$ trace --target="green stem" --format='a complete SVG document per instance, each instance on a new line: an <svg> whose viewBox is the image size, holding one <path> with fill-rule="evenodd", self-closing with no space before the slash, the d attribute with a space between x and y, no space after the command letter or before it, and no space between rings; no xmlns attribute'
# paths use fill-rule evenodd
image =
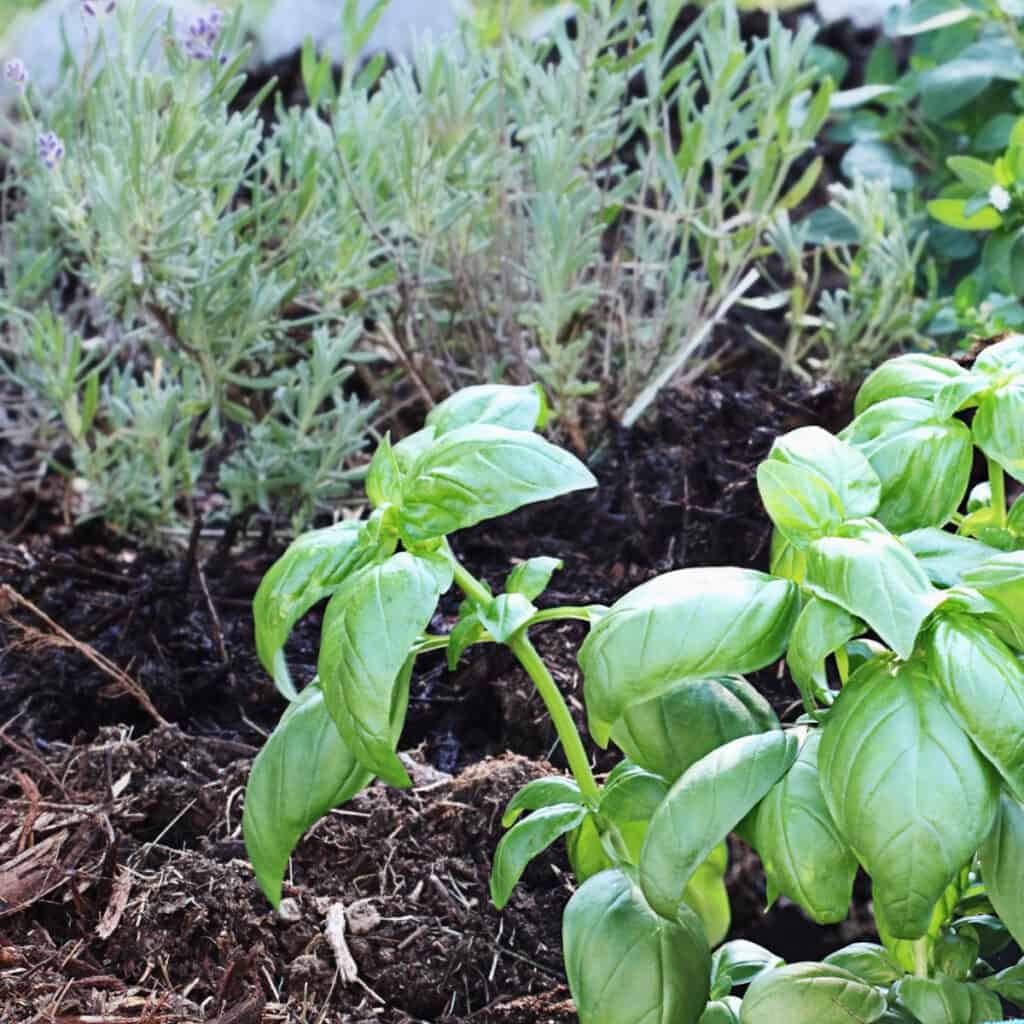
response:
<svg viewBox="0 0 1024 1024"><path fill-rule="evenodd" d="M517 633L507 645L529 675L546 706L559 738L572 773L586 801L594 807L598 805L600 793L585 750L569 709L550 672L524 631ZM471 599L484 605L493 599L488 589L457 561L454 554L450 554L454 570L455 583Z"/></svg>
<svg viewBox="0 0 1024 1024"><path fill-rule="evenodd" d="M837 649L834 653L836 664L842 685L845 685L849 675L849 657L845 646Z"/></svg>
<svg viewBox="0 0 1024 1024"><path fill-rule="evenodd" d="M529 626L551 621L574 620L589 622L593 620L593 606L559 606L538 611L530 620Z"/></svg>
<svg viewBox="0 0 1024 1024"><path fill-rule="evenodd" d="M928 964L929 959L928 940L926 936L913 941L914 971L915 975L922 977L927 977L929 973Z"/></svg>
<svg viewBox="0 0 1024 1024"><path fill-rule="evenodd" d="M988 471L991 490L992 507L996 515L996 525L1000 528L1005 528L1007 519L1005 479L1003 468L991 458L987 458Z"/></svg>

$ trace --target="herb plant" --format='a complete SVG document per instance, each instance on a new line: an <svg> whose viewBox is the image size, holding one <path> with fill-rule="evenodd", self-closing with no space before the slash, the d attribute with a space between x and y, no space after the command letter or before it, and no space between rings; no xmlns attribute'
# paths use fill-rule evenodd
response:
<svg viewBox="0 0 1024 1024"><path fill-rule="evenodd" d="M544 419L544 401L535 388L479 387L459 392L431 413L423 430L397 443L381 442L367 477L372 516L300 537L268 572L254 602L259 656L291 704L252 767L243 817L246 842L260 885L276 905L290 852L308 825L377 776L395 786L410 781L396 754L415 656L444 648L452 667L475 642L506 643L535 683L559 736L571 774L531 781L510 801L493 863L492 901L504 907L531 857L564 835L578 883L563 917L566 970L582 1024L660 1020L677 1024L802 1024L839 1020L961 1024L999 1019L1001 997L1024 1002L1024 962L995 974L986 961L1024 930L1024 497L1009 504L1007 481L1024 482L1024 336L1012 336L982 352L972 369L932 356L900 356L873 372L858 393L855 419L838 437L812 426L779 437L757 474L762 500L776 527L770 573L736 568L685 568L643 583L612 605L538 609L535 604L560 562L545 556L518 565L497 596L458 561L447 540L450 533L530 502L591 487L595 482L582 463L532 432ZM725 942L730 913L723 880L731 831L759 851L771 899L783 894L821 924L845 918L858 865L870 875L881 945L855 943L817 964L786 964L751 942ZM532 626L570 617L591 626L579 653L590 736L602 748L612 741L626 756L599 784L564 700L528 636ZM327 596L317 679L297 694L284 661L284 643L297 618ZM803 702L803 715L785 726L745 677L784 657ZM444 636L427 632L438 598L453 582L464 597L455 626ZM968 493L976 448L987 462L988 480Z"/></svg>

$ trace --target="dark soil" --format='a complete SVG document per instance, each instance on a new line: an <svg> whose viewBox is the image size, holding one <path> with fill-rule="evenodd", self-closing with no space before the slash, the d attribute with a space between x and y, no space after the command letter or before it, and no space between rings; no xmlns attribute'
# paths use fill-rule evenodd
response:
<svg viewBox="0 0 1024 1024"><path fill-rule="evenodd" d="M538 858L503 914L489 904L487 882L503 805L524 780L561 766L553 732L526 677L502 648L474 648L451 675L436 655L418 665L404 747L418 764L414 789L400 793L376 785L312 829L292 859L287 920L270 913L245 860L239 822L250 760L281 712L281 702L254 656L249 602L261 575L281 549L251 546L230 557L214 548L189 561L135 549L93 528L67 529L58 511L43 506L17 542L0 547L0 577L10 586L0 625L0 996L0 1021L222 1021L504 1021L525 1024L575 1020L561 967L560 916L572 884L562 849ZM781 390L751 370L664 396L653 427L614 436L590 460L602 486L592 494L532 508L456 536L455 547L473 571L498 584L518 558L555 553L566 560L544 600L554 603L607 603L655 573L700 563L766 567L770 529L757 498L753 469L779 433L809 423L836 429L849 417L849 395L832 387ZM871 932L864 891L844 925L820 929L784 902L765 914L763 881L755 856L736 841L728 881L735 914L732 936L759 940L789 959L812 959ZM538 627L536 640L582 724L582 703L575 657L582 625ZM324 923L337 904L349 908L349 946L360 976L352 985L339 982ZM297 628L289 652L298 679L313 673L319 624L316 612ZM793 717L795 690L774 667L754 680L781 713ZM120 667L154 704L148 713L111 666ZM457 607L451 597L433 627L442 631ZM599 770L611 767L612 755L594 750ZM3 519L17 523L24 510L9 509Z"/></svg>

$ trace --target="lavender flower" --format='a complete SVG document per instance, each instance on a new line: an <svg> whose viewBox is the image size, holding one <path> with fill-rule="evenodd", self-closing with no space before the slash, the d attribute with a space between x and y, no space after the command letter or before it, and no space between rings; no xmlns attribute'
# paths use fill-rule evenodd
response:
<svg viewBox="0 0 1024 1024"><path fill-rule="evenodd" d="M20 90L24 90L28 82L29 76L27 68L22 60L15 58L6 62L4 69L4 78Z"/></svg>
<svg viewBox="0 0 1024 1024"><path fill-rule="evenodd" d="M223 25L223 14L219 9L214 7L209 10L205 15L197 17L188 25L184 46L186 53L195 60L208 60L212 58L215 44L220 35Z"/></svg>
<svg viewBox="0 0 1024 1024"><path fill-rule="evenodd" d="M83 13L91 17L95 17L99 14L109 14L113 12L116 7L116 0L108 0L104 3L95 3L88 0L82 0L81 7Z"/></svg>
<svg viewBox="0 0 1024 1024"><path fill-rule="evenodd" d="M49 170L53 171L65 155L65 148L61 139L52 130L40 135L37 141L38 151L40 158Z"/></svg>

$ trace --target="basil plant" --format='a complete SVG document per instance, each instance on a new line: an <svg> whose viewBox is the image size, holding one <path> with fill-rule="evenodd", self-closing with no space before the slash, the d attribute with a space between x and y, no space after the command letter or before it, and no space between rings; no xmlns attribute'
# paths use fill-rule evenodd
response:
<svg viewBox="0 0 1024 1024"><path fill-rule="evenodd" d="M491 876L492 902L504 907L531 858L563 836L578 884L563 921L566 972L582 1024L872 1024L972 1024L1002 1019L1001 998L1024 1005L1024 961L996 973L989 961L1013 940L1024 942L1024 498L1008 502L1008 480L1024 484L1024 335L986 348L970 371L947 359L912 354L891 360L870 375L857 396L854 421L837 436L810 426L781 436L757 471L760 494L775 527L770 573L736 568L685 568L643 583L611 606L535 607L560 562L544 556L516 565L497 596L457 562L446 535L525 504L595 485L583 464L539 436L546 405L535 388L481 387L462 390L430 413L423 431L377 449L366 479L372 516L301 536L269 571L254 602L259 656L291 704L253 766L245 800L244 835L257 878L271 902L278 903L288 857L306 828L373 779L410 784L396 751L416 655L444 648L452 668L471 644L507 644L534 682L558 732L570 772L530 782L509 802ZM725 940L731 919L725 883L730 832L759 852L770 902L783 895L822 925L846 918L858 867L870 877L880 944L855 943L817 963L786 963L756 944ZM590 624L579 653L590 736L625 756L599 783L563 699L529 637L531 626L570 617ZM327 597L317 678L297 694L282 655L288 632L311 605ZM745 677L784 660L804 703L798 719L783 724ZM464 595L456 624L445 636L428 632L438 599L453 583ZM987 466L987 481L970 489L975 463Z"/></svg>

